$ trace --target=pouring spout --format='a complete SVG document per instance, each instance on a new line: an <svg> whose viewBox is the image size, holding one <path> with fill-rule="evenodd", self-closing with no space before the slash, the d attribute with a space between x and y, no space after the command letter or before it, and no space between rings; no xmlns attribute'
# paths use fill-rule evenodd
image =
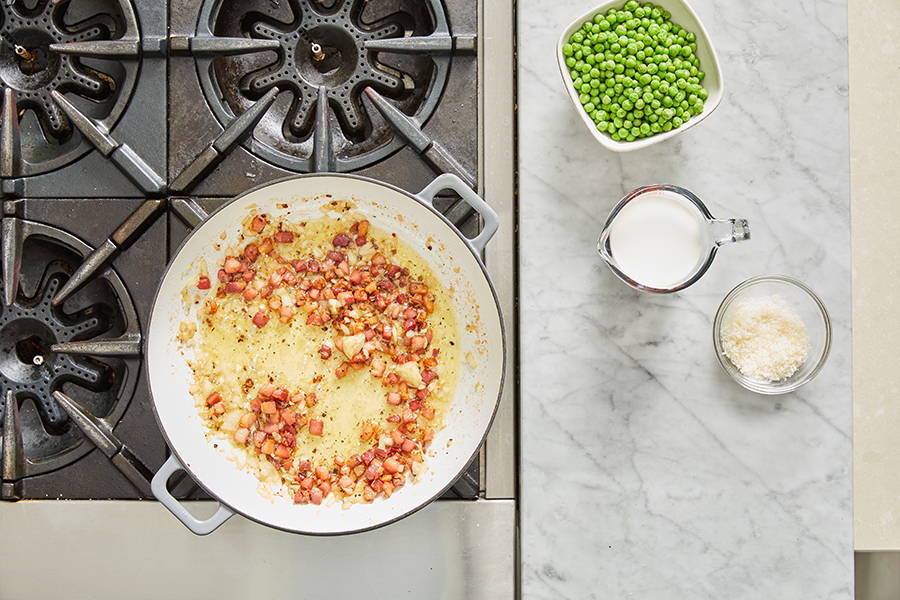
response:
<svg viewBox="0 0 900 600"><path fill-rule="evenodd" d="M748 240L752 237L748 220L744 219L715 219L710 222L716 246Z"/></svg>
<svg viewBox="0 0 900 600"><path fill-rule="evenodd" d="M609 243L608 243L610 232L609 227L605 227L598 240L597 246L597 250L601 257L611 266L615 266L615 263L609 249Z"/></svg>

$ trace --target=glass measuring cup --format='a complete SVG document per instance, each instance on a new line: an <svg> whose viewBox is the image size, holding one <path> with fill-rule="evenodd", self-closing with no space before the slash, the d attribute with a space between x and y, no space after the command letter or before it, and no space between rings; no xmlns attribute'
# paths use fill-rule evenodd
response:
<svg viewBox="0 0 900 600"><path fill-rule="evenodd" d="M715 219L698 197L686 189L673 185L662 184L641 187L634 190L617 203L610 213L598 242L598 251L615 275L631 287L643 292L662 294L677 292L686 288L700 279L710 267L721 245L750 239L750 230L748 221L744 219ZM671 262L671 258L661 242L653 239L637 240L635 228L640 228L643 221L655 221L647 226L647 236L653 236L653 227L670 243L677 243L679 232L675 230L677 222L692 239L684 241L684 246L691 249L674 254L684 255L696 251L696 261L693 267L689 264L670 281L663 285L649 282L636 274L634 250L643 251L642 259L652 267L655 259L660 263ZM614 238L618 235L625 239L624 224L617 229L617 218L627 222L628 243L622 243L622 249L628 248L630 253L628 261L632 266L623 265L625 253L617 261ZM640 198L657 199L662 202L656 210L664 212L655 214L645 201L641 214L634 211L636 204L628 206ZM661 224L660 220L673 215L672 225ZM670 210L674 211L670 216L662 213ZM670 202L674 204L672 208L663 205Z"/></svg>

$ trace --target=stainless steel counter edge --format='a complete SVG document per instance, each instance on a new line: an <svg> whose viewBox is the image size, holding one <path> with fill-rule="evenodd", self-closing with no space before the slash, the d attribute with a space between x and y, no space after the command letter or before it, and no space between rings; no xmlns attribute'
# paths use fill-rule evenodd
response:
<svg viewBox="0 0 900 600"><path fill-rule="evenodd" d="M157 599L163 590L178 598L269 598L341 596L352 597L380 590L410 598L485 599L514 598L515 578L505 570L515 561L516 507L512 500L438 502L401 521L377 531L337 538L311 538L268 529L236 515L215 533L216 543L190 533L155 502L91 501L25 501L5 505L0 512L0 532L15 543L4 545L5 552L34 557L33 569L21 570L23 560L12 560L0 550L0 598L57 598L61 593L75 600L101 598ZM191 511L208 511L214 506L207 502L187 503ZM366 565L366 578L353 577L359 565ZM305 565L316 565L314 574L305 570ZM425 528L434 535L422 535ZM477 555L477 561L464 558Z"/></svg>
<svg viewBox="0 0 900 600"><path fill-rule="evenodd" d="M485 262L500 299L507 332L512 332L507 345L508 375L498 411L485 445L483 469L486 498L513 498L517 496L517 417L518 374L516 337L517 325L517 288L516 267L517 212L515 190L515 79L508 74L515 73L514 36L516 20L514 0L492 0L481 3L482 13L479 18L479 84L483 92L480 96L479 120L483 127L481 155L481 194L501 216L500 230L486 250Z"/></svg>

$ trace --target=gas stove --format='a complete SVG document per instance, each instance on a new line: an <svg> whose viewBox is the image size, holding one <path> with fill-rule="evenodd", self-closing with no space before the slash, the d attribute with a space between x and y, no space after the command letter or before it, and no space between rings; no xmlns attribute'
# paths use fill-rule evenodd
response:
<svg viewBox="0 0 900 600"><path fill-rule="evenodd" d="M142 337L154 291L168 260L186 234L212 210L249 189L293 174L326 171L362 174L417 193L439 173L453 172L474 188L501 214L501 228L484 257L500 297L508 330L515 340L515 226L513 140L513 0L168 0L6 0L0 4L0 80L3 84L0 136L2 299L0 314L1 529L18 540L38 535L45 521L71 514L67 527L53 529L58 538L97 539L98 532L84 523L124 517L139 535L164 532L183 543L175 521L156 503L121 503L151 498L148 481L169 454L154 418L142 364ZM392 526L370 534L386 544L463 544L449 572L478 579L472 560L494 565L492 582L462 581L468 597L503 597L516 590L516 378L511 378L483 451L444 498L414 518L420 527ZM438 205L467 234L479 228L477 216L459 199L448 195ZM5 555L0 562L2 588L27 564ZM202 501L204 494L187 477L174 483L176 496ZM274 533L249 524L232 526L265 539ZM295 545L308 550L314 542L297 536ZM516 365L512 342L508 364Z"/></svg>

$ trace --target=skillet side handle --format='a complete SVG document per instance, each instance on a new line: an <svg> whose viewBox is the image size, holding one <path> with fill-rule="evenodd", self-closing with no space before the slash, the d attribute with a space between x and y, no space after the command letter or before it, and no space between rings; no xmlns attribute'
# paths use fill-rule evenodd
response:
<svg viewBox="0 0 900 600"><path fill-rule="evenodd" d="M437 194L446 189L450 189L454 191L482 217L483 229L478 236L470 239L466 238L470 246L480 255L487 244L499 228L499 219L496 212L480 197L456 175L447 173L439 176L417 195L418 199L429 205L433 206L434 199Z"/></svg>
<svg viewBox="0 0 900 600"><path fill-rule="evenodd" d="M205 520L197 519L173 496L169 492L166 484L173 473L185 469L173 453L152 478L151 489L155 497L179 520L192 532L197 535L206 535L214 531L235 513L221 503L215 514Z"/></svg>

